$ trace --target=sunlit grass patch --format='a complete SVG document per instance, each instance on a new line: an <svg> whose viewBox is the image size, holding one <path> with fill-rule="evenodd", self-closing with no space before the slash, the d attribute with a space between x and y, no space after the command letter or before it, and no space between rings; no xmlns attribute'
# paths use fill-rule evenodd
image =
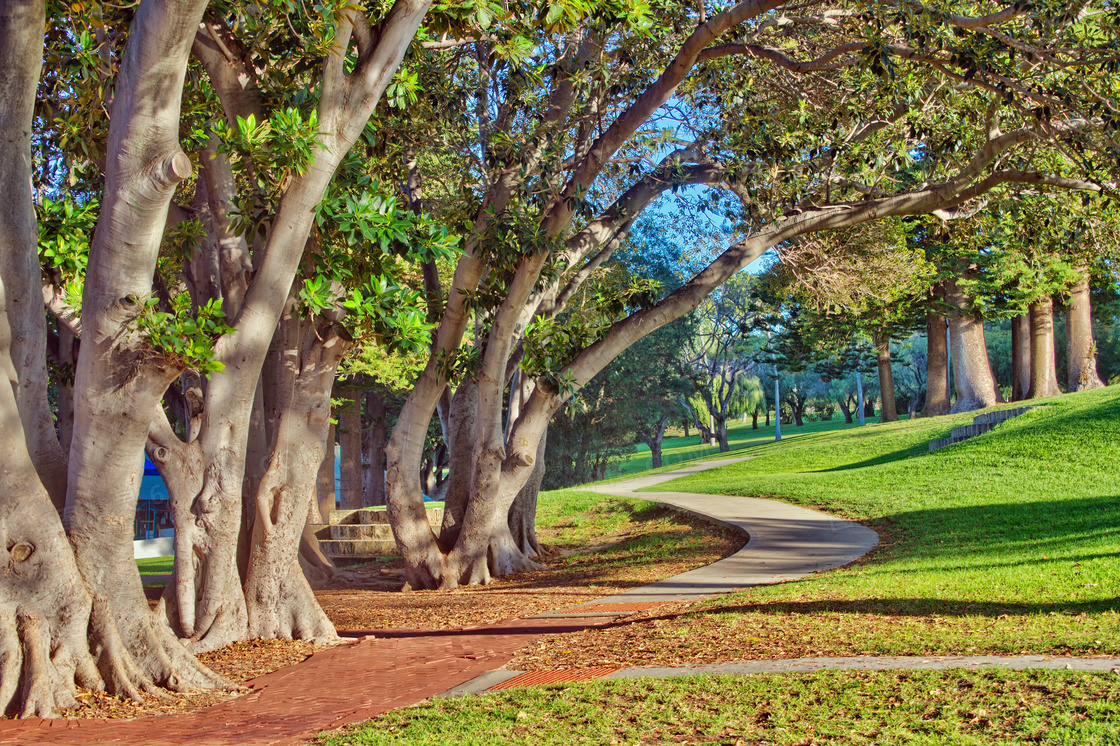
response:
<svg viewBox="0 0 1120 746"><path fill-rule="evenodd" d="M805 674L703 677L662 680L638 680L530 688L455 700L444 700L391 713L337 734L320 736L319 743L334 746L354 744L535 744L799 744L836 743L855 744L1106 744L1120 741L1120 676L1069 672L949 671L911 671L903 672L824 672Z"/></svg>

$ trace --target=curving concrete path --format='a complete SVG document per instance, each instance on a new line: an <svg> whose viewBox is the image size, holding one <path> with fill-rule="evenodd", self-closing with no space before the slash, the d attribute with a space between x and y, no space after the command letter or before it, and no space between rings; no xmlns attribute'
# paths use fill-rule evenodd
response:
<svg viewBox="0 0 1120 746"><path fill-rule="evenodd" d="M845 565L870 551L878 542L878 533L862 525L820 512L774 500L676 492L634 492L639 489L654 486L680 477L747 460L742 457L693 464L680 469L608 485L582 488L610 495L644 499L680 508L714 522L737 528L750 538L745 546L736 554L707 566L658 582L575 607L568 611L575 612L581 607L625 603L685 601L701 599L757 585L799 579L816 572Z"/></svg>

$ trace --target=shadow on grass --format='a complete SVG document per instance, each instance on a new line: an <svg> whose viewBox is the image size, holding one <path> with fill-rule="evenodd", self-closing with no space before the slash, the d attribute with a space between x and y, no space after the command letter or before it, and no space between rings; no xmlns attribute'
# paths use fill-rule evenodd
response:
<svg viewBox="0 0 1120 746"><path fill-rule="evenodd" d="M1079 545L1090 541L1095 544L1108 537L1115 537L1116 552L1099 552L1099 545L1093 555L1120 556L1120 495L1105 495L1075 499L1036 501L1017 503L992 503L980 505L919 510L889 515L882 518L907 533L894 552L878 554L872 561L888 562L900 556L932 556L959 555L975 561L976 553L1006 556L1011 553L1052 549L1056 552L1064 548L1067 555L1077 551ZM1008 563L996 561L991 566L1000 566ZM977 563L970 561L967 565L975 567Z"/></svg>
<svg viewBox="0 0 1120 746"><path fill-rule="evenodd" d="M919 439L901 449L861 461L821 470L819 472L840 472L876 466L906 459L918 448L928 444L929 440Z"/></svg>

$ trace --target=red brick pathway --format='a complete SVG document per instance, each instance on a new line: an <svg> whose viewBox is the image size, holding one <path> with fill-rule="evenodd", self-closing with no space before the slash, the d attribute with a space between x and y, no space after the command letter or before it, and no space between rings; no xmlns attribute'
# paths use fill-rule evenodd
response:
<svg viewBox="0 0 1120 746"><path fill-rule="evenodd" d="M304 662L252 680L253 692L187 715L149 717L132 720L79 719L37 719L0 721L0 744L56 744L69 746L118 743L163 746L186 744L292 744L304 742L322 730L336 728L424 700L507 663L518 650L545 634L577 630L609 623L614 618L519 620L459 630L388 630L359 638L357 642L319 652Z"/></svg>

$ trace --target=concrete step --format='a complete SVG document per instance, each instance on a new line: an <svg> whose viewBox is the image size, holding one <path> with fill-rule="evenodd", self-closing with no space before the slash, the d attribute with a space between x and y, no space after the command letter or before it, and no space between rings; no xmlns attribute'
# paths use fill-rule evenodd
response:
<svg viewBox="0 0 1120 746"><path fill-rule="evenodd" d="M1034 409L1034 407L1025 406L1015 408L984 413L975 417L973 421L974 425L984 425L989 424L993 426L1014 418Z"/></svg>
<svg viewBox="0 0 1120 746"><path fill-rule="evenodd" d="M360 524L356 525L335 525L329 527L329 539L337 541L359 541L363 540L382 541L393 541L393 536L391 528L388 524Z"/></svg>
<svg viewBox="0 0 1120 746"><path fill-rule="evenodd" d="M374 509L364 508L358 509L330 510L329 524L333 526L344 525L389 525L387 511L383 509ZM438 527L442 522L444 510L440 508L428 508L427 512L429 524Z"/></svg>
<svg viewBox="0 0 1120 746"><path fill-rule="evenodd" d="M396 546L385 510L364 509L330 510L329 524L313 526L322 551L332 559L356 559L399 555ZM438 535L444 512L443 508L428 508L427 513L429 524Z"/></svg>
<svg viewBox="0 0 1120 746"><path fill-rule="evenodd" d="M951 430L950 437L953 438L964 439L978 436L990 431L996 426L993 424L972 424L955 427Z"/></svg>
<svg viewBox="0 0 1120 746"><path fill-rule="evenodd" d="M949 445L957 443L988 432L1000 424L1032 410L1034 407L1026 406L984 413L973 418L973 424L960 426L952 428L950 436L946 438L931 440L929 444L929 451L934 451Z"/></svg>
<svg viewBox="0 0 1120 746"><path fill-rule="evenodd" d="M391 540L376 540L338 541L334 540L320 541L320 548L328 557L344 559L355 559L385 556L394 556L399 554L395 542Z"/></svg>

